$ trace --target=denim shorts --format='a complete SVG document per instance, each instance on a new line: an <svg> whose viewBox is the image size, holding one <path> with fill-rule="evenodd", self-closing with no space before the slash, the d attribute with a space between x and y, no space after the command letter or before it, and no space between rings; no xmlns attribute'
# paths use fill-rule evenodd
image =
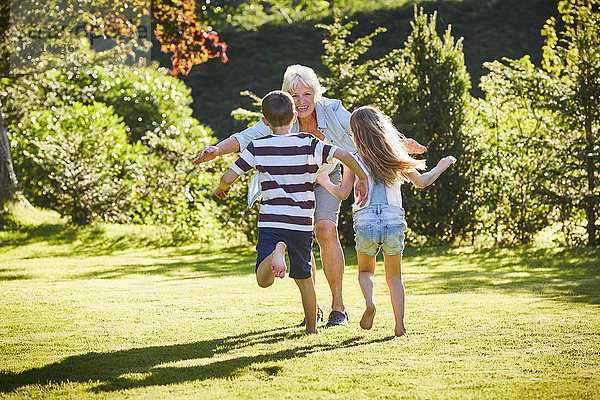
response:
<svg viewBox="0 0 600 400"><path fill-rule="evenodd" d="M404 249L405 235L407 227L404 209L400 207L383 204L375 204L366 207L357 211L353 214L353 223L355 234L356 252L373 256L377 255L380 248L385 255L396 255L402 253Z"/></svg>

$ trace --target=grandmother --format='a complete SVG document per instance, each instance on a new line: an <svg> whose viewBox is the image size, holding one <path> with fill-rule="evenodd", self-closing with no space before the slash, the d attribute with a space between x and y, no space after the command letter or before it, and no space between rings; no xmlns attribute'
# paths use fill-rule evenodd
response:
<svg viewBox="0 0 600 400"><path fill-rule="evenodd" d="M302 132L309 133L326 142L342 148L352 153L357 150L351 136L349 120L351 114L342 106L341 101L327 98L322 95L324 91L313 69L299 65L291 65L286 69L283 79L282 90L288 92L294 100L298 116L291 129L293 133ZM344 270L344 254L339 239L337 227L341 202L318 183L314 190L315 198L314 231L316 240L319 245L323 270L329 285L332 297L331 313L328 318L327 326L346 325L348 321L348 315L345 309L342 293L342 285ZM271 134L271 129L261 121L253 126L233 135L214 146L206 146L194 162L198 164L209 161L219 156L242 150L253 140ZM335 185L341 182L341 164L324 164L319 172L327 172ZM248 195L250 205L261 195L256 175L250 184ZM411 138L405 141L410 153L422 153L427 149ZM315 264L313 258L313 278L315 275ZM318 317L323 318L320 308Z"/></svg>

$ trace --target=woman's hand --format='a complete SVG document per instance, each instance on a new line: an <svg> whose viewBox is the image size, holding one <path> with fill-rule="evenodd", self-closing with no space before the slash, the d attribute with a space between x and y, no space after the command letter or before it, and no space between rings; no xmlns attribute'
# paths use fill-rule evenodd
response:
<svg viewBox="0 0 600 400"><path fill-rule="evenodd" d="M213 160L214 159L219 155L218 152L218 148L215 146L207 146L201 151L200 155L192 162L196 165Z"/></svg>
<svg viewBox="0 0 600 400"><path fill-rule="evenodd" d="M428 149L415 140L411 138L405 138L405 143L407 150L408 154L421 154L423 153Z"/></svg>

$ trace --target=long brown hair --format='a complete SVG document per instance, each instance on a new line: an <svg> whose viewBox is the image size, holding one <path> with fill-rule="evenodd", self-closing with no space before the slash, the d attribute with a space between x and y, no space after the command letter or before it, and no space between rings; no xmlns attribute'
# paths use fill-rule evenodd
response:
<svg viewBox="0 0 600 400"><path fill-rule="evenodd" d="M355 110L350 117L350 125L354 141L360 155L371 174L383 181L387 187L399 181L407 181L405 173L425 168L425 161L412 158L407 152L405 144L405 138L394 126L389 118L376 108L368 106L364 106Z"/></svg>

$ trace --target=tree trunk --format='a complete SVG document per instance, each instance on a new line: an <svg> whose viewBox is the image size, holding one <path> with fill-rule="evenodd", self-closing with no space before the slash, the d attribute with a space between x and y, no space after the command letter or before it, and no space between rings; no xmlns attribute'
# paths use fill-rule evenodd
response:
<svg viewBox="0 0 600 400"><path fill-rule="evenodd" d="M586 204L587 231L588 237L588 246L598 246L596 223L596 214L595 209L597 200L591 198ZM588 179L588 193L593 194L595 189L595 184L596 166L593 158L589 157L586 163L586 167ZM594 151L594 139L591 124L591 117L587 115L584 125L585 126L586 140L590 150Z"/></svg>
<svg viewBox="0 0 600 400"><path fill-rule="evenodd" d="M2 105L0 101L0 205L4 204L5 201L14 197L17 190L17 180L14 171L10 151L10 145L6 131L6 123L2 113Z"/></svg>

